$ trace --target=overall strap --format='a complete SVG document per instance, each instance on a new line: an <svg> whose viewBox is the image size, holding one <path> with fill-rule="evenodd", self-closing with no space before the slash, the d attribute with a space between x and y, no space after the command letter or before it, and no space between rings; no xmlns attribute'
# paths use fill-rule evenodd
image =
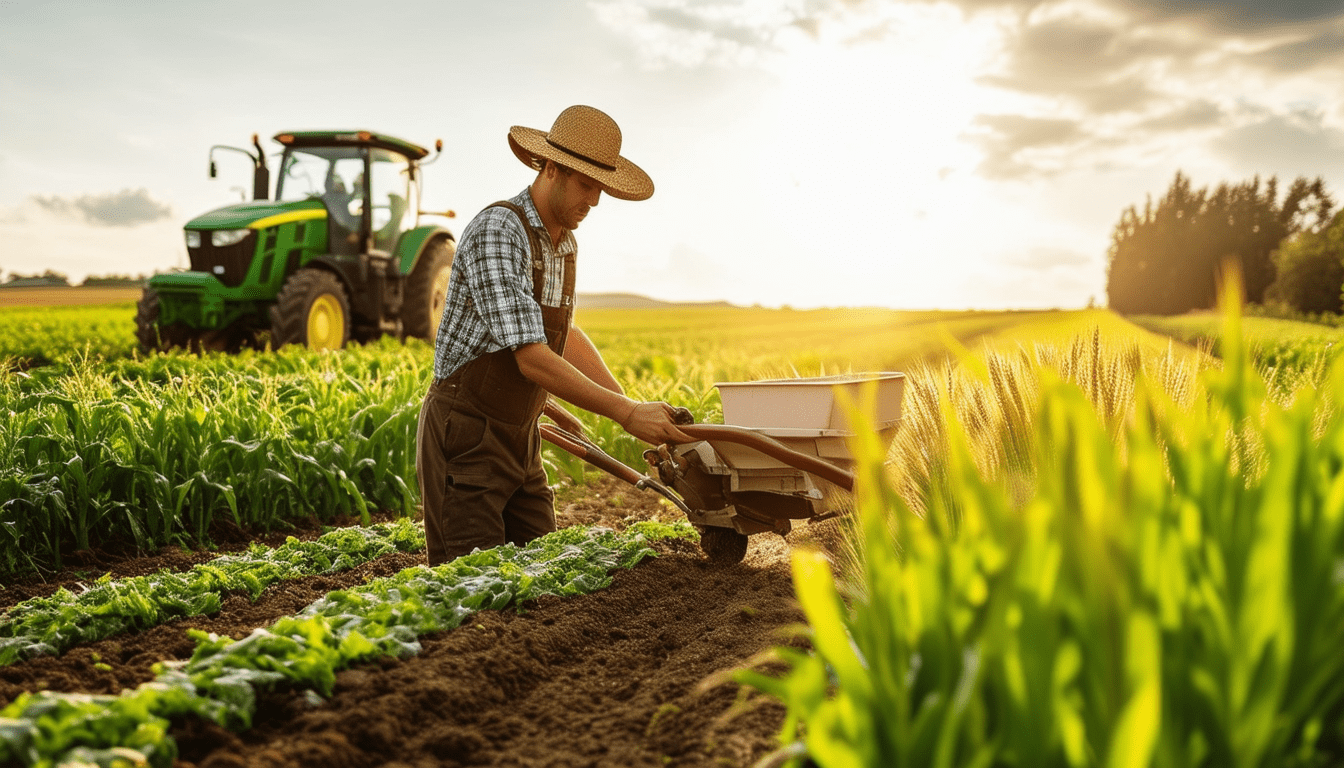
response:
<svg viewBox="0 0 1344 768"><path fill-rule="evenodd" d="M499 201L486 207L501 207L512 211L518 216L529 239L533 282L533 299L541 306L545 283L543 253L541 243L538 235L530 225L525 211L520 206L508 201Z"/></svg>

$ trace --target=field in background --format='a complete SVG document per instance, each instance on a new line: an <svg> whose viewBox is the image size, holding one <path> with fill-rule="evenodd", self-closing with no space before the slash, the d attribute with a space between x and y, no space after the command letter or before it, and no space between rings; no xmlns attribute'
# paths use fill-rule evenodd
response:
<svg viewBox="0 0 1344 768"><path fill-rule="evenodd" d="M1154 350L1165 349L1168 341L1138 328L1109 311L1013 311L910 312L881 309L834 309L806 310L674 305L663 308L619 309L579 308L577 322L592 338L615 371L636 379L649 375L670 379L721 381L870 370L895 370L946 355L950 342L973 348L986 341L998 346L1066 339L1073 330L1099 327L1108 338L1124 339ZM0 289L0 360L22 368L84 358L125 359L137 356L134 327L136 289L122 303L95 305L77 301L67 304L3 303L7 292ZM124 291L123 289L9 289L34 298L84 297L83 291Z"/></svg>
<svg viewBox="0 0 1344 768"><path fill-rule="evenodd" d="M868 370L902 370L918 363L940 361L957 345L974 350L984 346L1013 348L1039 343L1066 343L1075 335L1099 328L1107 339L1165 354L1171 340L1143 330L1107 310L1059 311L979 311L915 312L874 309L783 310L758 308L704 308L655 310L581 310L577 320L613 366L627 366L635 372L656 372L664 376L729 381L786 376L809 376ZM1184 345L1175 344L1176 355L1196 354Z"/></svg>
<svg viewBox="0 0 1344 768"><path fill-rule="evenodd" d="M0 307L24 307L28 308L100 304L129 303L134 304L139 298L143 289L139 287L98 287L16 287L8 288L0 287Z"/></svg>
<svg viewBox="0 0 1344 768"><path fill-rule="evenodd" d="M1264 317L1244 317L1241 322L1242 334L1250 355L1271 386L1282 389L1301 375L1307 375L1319 382L1344 345L1344 329L1315 323ZM1213 313L1193 313L1179 316L1141 316L1130 318L1134 324L1157 334L1163 334L1197 348L1206 350L1218 357L1223 357L1223 346L1221 317Z"/></svg>

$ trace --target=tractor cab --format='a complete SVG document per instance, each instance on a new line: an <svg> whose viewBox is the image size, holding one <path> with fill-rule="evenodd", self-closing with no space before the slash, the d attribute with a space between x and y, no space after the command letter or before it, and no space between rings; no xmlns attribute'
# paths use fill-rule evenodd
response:
<svg viewBox="0 0 1344 768"><path fill-rule="evenodd" d="M362 132L354 134L311 132L303 134L280 134L276 139L286 146L277 180L276 199L281 202L290 201L320 200L326 210L329 248L333 255L353 257L363 253L377 253L390 258L401 235L417 226L420 188L415 163L427 154L427 150L411 144Z"/></svg>
<svg viewBox="0 0 1344 768"><path fill-rule="evenodd" d="M268 199L270 170L259 142L253 137L256 153L235 147L215 147L246 153L254 162L254 200L209 211L187 223L185 235L191 270L153 277L142 297L137 317L137 334L144 349L185 346L197 349L235 349L246 344L279 346L296 343L319 349L340 348L350 339L368 340L384 333L432 340L440 318L455 247L453 234L439 225L421 223L421 169L430 150L390 136L364 131L283 132L274 137L284 148L277 171L274 199ZM452 217L452 211L428 215Z"/></svg>

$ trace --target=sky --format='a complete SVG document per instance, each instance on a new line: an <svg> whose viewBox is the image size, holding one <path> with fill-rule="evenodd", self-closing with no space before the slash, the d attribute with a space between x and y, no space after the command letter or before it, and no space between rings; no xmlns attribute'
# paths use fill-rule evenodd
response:
<svg viewBox="0 0 1344 768"><path fill-rule="evenodd" d="M445 150L426 170L423 209L458 211L446 225L456 233L484 206L522 191L533 175L507 149L512 124L544 129L570 104L589 104L613 116L624 135L622 154L650 174L657 190L647 202L604 198L578 229L580 292L633 292L667 300L811 307L876 306L904 309L1072 308L1105 303L1106 250L1123 209L1161 196L1179 170L1200 187L1267 177L1318 177L1344 203L1344 0L518 0L202 2L0 1L0 273L141 274L187 266L182 227L190 218L241 198L250 187L250 164L240 155L218 152L219 178L208 178L207 153L214 144L247 146L254 132L275 152L274 134L289 130L368 129Z"/></svg>

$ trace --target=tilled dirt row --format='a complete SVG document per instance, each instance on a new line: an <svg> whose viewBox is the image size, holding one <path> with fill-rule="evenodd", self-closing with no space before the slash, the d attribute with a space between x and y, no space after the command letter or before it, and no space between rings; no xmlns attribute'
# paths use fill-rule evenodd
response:
<svg viewBox="0 0 1344 768"><path fill-rule="evenodd" d="M709 565L692 542L659 542L660 557L616 574L610 589L580 598L546 598L515 610L479 613L460 629L423 638L421 655L343 672L333 699L314 707L310 696L290 691L263 692L254 729L239 736L196 720L174 724L183 766L434 766L477 765L638 766L746 765L771 749L784 715L780 706L754 698L731 683L702 690L705 679L785 640L783 630L803 618L794 604L784 542L776 537L754 537L746 563L729 567ZM388 555L349 572L282 583L267 590L255 604L240 594L228 597L221 612L79 647L60 657L45 657L0 669L0 705L28 689L111 694L151 679L153 662L188 658L195 646L186 633L190 627L236 637L298 611L331 590L352 586L423 562L423 553ZM648 495L604 481L558 503L557 523L606 525L618 529L637 519L670 519L669 510ZM112 563L114 570L143 571L149 565Z"/></svg>
<svg viewBox="0 0 1344 768"><path fill-rule="evenodd" d="M207 725L178 733L182 761L208 768L307 766L329 768L427 768L434 766L749 766L776 746L774 736L783 722L783 709L729 683L702 690L706 679L783 640L782 629L802 620L794 604L787 566L779 560L769 565L712 566L695 551L670 552L617 575L611 588L579 598L543 598L521 615L510 610L479 613L458 629L425 638L419 656L341 672L333 699L315 706L304 695L288 692L262 696L255 728L238 736Z"/></svg>

